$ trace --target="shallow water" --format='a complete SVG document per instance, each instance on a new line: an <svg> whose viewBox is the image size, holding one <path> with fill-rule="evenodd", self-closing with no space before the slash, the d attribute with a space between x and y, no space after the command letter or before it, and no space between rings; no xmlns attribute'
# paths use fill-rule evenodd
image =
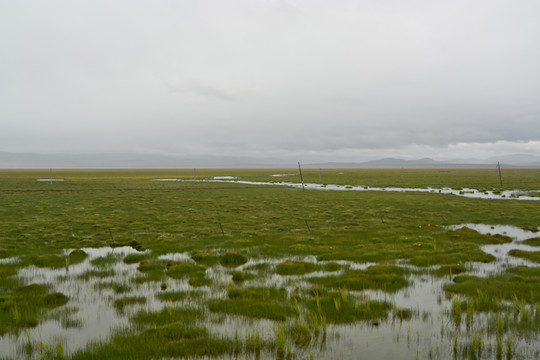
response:
<svg viewBox="0 0 540 360"><path fill-rule="evenodd" d="M250 185L260 185L283 186L320 190L351 191L378 191L401 192L424 192L445 194L449 194L463 197L480 199L523 200L540 201L540 197L528 196L528 191L518 190L507 190L496 194L492 191L481 191L474 189L466 188L458 190L449 188L413 188L391 187L373 187L361 185L337 185L327 184L305 183L303 185L300 183L276 182L257 182L253 181L217 179L215 176L213 180L201 179L196 182L213 182L232 183ZM174 179L154 179L151 181L181 181L192 182L196 180ZM538 192L538 189L530 192Z"/></svg>
<svg viewBox="0 0 540 360"><path fill-rule="evenodd" d="M453 349L457 330L458 348L463 349L470 341L473 332L467 329L464 320L458 325L453 324L450 314L451 304L444 291L444 285L452 281L452 276L438 277L431 276L425 268L403 265L414 271L409 277L410 286L391 294L380 291L349 291L350 299L366 297L395 303L396 308L412 309L413 317L409 320L392 319L392 313L387 320L379 321L375 326L371 321L334 325L329 324L326 339L320 334L305 347L290 343L295 358L308 359L313 354L315 358L351 360L360 358L367 359L453 359ZM46 283L52 285L53 289L69 296L70 300L65 306L52 310L51 314L58 313L57 319L45 320L35 328L27 330L31 341L41 341L53 345L61 339L67 354L95 340L106 340L117 327L129 325L129 315L141 309L158 310L167 305L155 296L160 292L161 281L134 284L131 280L142 275L137 269L138 264L125 264L120 257L117 262L105 268L114 270L115 275L107 278L91 278L84 280L78 277L89 270L104 269L90 264L92 259L110 254L125 255L138 252L129 247L115 248L83 248L90 255L82 263L69 266L69 272L64 269L44 269L31 266L20 269L18 276L28 283ZM261 273L263 278L245 281L243 286L264 286L286 288L289 294L306 291L312 286L308 279L314 276L333 276L343 272L316 272L294 276L283 276L275 273L275 266L285 260L298 260L320 264L314 256L281 258L252 258L245 264L234 269L225 268L219 264L207 269L206 274L212 281L212 287L196 288L203 296L196 301L188 299L174 305L201 307L207 299L227 297L227 288L232 283L232 270L242 270L257 273L253 266L260 264L269 264ZM474 224L463 224L448 227L449 231L466 226L481 233L500 234L512 237L513 243L481 246L483 250L493 254L498 260L489 264L477 263L469 264L469 274L484 276L501 271L506 267L519 265L538 266L525 260L508 256L508 250L516 248L530 250L538 250L521 243L524 239L538 237L536 233L509 226ZM269 320L250 319L239 316L209 313L204 323L212 333L233 338L236 332L241 340L257 331L263 339L270 341L274 339L274 333L277 323ZM24 330L19 336L11 335L0 337L0 356L20 357L22 348L28 340ZM529 340L517 338L515 346L523 359L535 359L540 348L540 336L533 333ZM126 296L143 296L147 299L145 304L127 306L123 312L116 311L113 305L114 299ZM186 280L178 280L166 277L167 291L184 290L194 290ZM108 288L98 289L96 285L111 281L132 286L129 291L119 294ZM477 332L485 332L488 315L475 313L472 329ZM193 262L188 253L172 253L159 256L160 260ZM364 269L374 264L345 261L335 261L341 265L353 269ZM485 348L495 349L495 337L487 336L483 339ZM263 352L258 359L275 359L275 352ZM494 354L485 350L483 359L494 358ZM228 359L234 357L225 356L219 358Z"/></svg>
<svg viewBox="0 0 540 360"><path fill-rule="evenodd" d="M524 259L508 255L509 251L514 249L528 251L538 251L537 247L526 245L521 242L527 239L539 237L539 232L526 231L520 228L508 225L467 224L461 224L446 227L451 230L456 230L465 227L472 229L484 235L503 235L512 238L511 243L485 245L479 246L483 251L496 257L496 261L489 263L476 263L472 264L472 268L479 276L487 276L501 271L505 268L519 266L540 267L540 264Z"/></svg>

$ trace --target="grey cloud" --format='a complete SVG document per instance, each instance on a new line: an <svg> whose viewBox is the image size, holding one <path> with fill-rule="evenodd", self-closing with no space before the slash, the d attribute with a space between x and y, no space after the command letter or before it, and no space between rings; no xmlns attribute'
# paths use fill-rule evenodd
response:
<svg viewBox="0 0 540 360"><path fill-rule="evenodd" d="M141 1L50 1L40 4L23 1L0 3L0 127L1 151L82 152L104 149L123 152L142 148L158 152L233 153L327 153L341 156L357 151L387 153L431 149L455 149L452 144L469 143L490 152L505 141L532 153L537 150L526 145L540 139L540 53L537 43L540 33L540 2L414 0L410 1L371 1L275 0L260 2L244 0L162 1L157 5ZM477 144L496 144L488 148Z"/></svg>

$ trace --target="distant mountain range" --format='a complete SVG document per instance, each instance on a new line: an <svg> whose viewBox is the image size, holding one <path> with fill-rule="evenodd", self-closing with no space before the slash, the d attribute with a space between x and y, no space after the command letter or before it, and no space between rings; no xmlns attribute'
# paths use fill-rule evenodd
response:
<svg viewBox="0 0 540 360"><path fill-rule="evenodd" d="M121 154L44 154L0 152L0 169L12 169L85 168L220 168L292 168L297 166L297 160L292 159L239 157L229 156L194 156ZM540 168L540 156L536 156L521 154L515 154L485 159L457 159L449 161L439 161L428 158L409 160L390 158L360 162L342 162L302 163L302 167L311 168L452 168L482 168L495 167L498 162L504 167L525 168Z"/></svg>
<svg viewBox="0 0 540 360"><path fill-rule="evenodd" d="M306 164L306 167L322 167L345 168L399 168L403 167L410 168L486 168L495 167L499 162L502 167L523 168L540 168L540 156L535 156L520 154L516 154L497 157L493 157L486 159L459 159L447 161L439 161L429 158L425 158L414 160L408 160L393 158L387 158L356 163L346 163L336 162L313 164Z"/></svg>

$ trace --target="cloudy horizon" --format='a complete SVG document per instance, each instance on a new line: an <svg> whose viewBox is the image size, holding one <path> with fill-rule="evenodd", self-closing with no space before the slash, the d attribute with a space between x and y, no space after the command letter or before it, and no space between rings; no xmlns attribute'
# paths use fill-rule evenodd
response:
<svg viewBox="0 0 540 360"><path fill-rule="evenodd" d="M3 54L0 58L0 152L31 153L120 153L247 156L263 158L294 157L308 161L362 161L384 157L449 159L490 157L516 153L540 156L540 39L539 1L511 1L373 0L328 2L320 0L142 1L0 1L0 42Z"/></svg>

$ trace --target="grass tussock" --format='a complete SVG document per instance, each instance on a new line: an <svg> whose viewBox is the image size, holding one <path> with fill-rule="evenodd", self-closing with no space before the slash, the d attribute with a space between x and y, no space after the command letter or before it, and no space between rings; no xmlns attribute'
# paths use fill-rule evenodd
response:
<svg viewBox="0 0 540 360"><path fill-rule="evenodd" d="M514 249L509 251L509 255L529 260L533 262L540 263L540 251L537 251L533 252Z"/></svg>
<svg viewBox="0 0 540 360"><path fill-rule="evenodd" d="M276 266L276 273L283 275L301 275L312 272L317 271L322 268L316 264L308 262L302 261L294 261L290 260L292 261L287 261L280 263Z"/></svg>
<svg viewBox="0 0 540 360"><path fill-rule="evenodd" d="M446 286L444 290L451 294L457 294L466 295L475 298L484 298L491 299L495 302L502 300L511 301L517 298L529 303L534 303L540 299L540 273L538 269L525 267L516 267L508 269L505 273L485 278L467 275L459 275L454 278L454 283Z"/></svg>
<svg viewBox="0 0 540 360"><path fill-rule="evenodd" d="M386 319L392 306L391 304L385 301L378 301L367 298L361 299L355 297L349 296L345 290L338 292L331 292L319 294L318 292L309 300L305 304L309 312L324 316L327 322L336 324L345 323L350 323L358 321L377 320L381 320Z"/></svg>
<svg viewBox="0 0 540 360"><path fill-rule="evenodd" d="M337 276L333 276L317 277L309 279L310 282L327 287L354 290L361 290L372 289L381 290L389 292L393 292L403 288L409 285L408 281L405 278L406 270L400 267L392 265L375 265L363 270L349 270L342 274Z"/></svg>
<svg viewBox="0 0 540 360"><path fill-rule="evenodd" d="M113 305L115 309L121 312L124 311L125 307L127 306L139 304L145 304L147 299L143 296L127 296L129 297L124 297L118 298L114 301Z"/></svg>
<svg viewBox="0 0 540 360"><path fill-rule="evenodd" d="M137 253L133 253L135 254L129 254L124 257L123 262L127 264L132 264L141 262L144 260L148 259L150 256L150 254L146 253L141 253L143 254Z"/></svg>
<svg viewBox="0 0 540 360"><path fill-rule="evenodd" d="M221 256L220 261L223 266L228 267L236 267L244 264L248 261L247 257L237 252L228 252Z"/></svg>
<svg viewBox="0 0 540 360"><path fill-rule="evenodd" d="M46 317L47 310L62 306L68 302L69 298L63 294L58 292L49 293L49 286L36 284L30 284L30 285L15 287L10 292L0 295L0 334L4 334L8 332L17 331L21 329L36 326L40 320Z"/></svg>
<svg viewBox="0 0 540 360"><path fill-rule="evenodd" d="M223 300L210 300L208 304L211 311L238 315L255 318L263 318L280 321L285 321L288 317L292 316L296 313L293 307L287 299L287 295L284 289L268 288L258 287L260 288L236 288L228 290L228 298Z"/></svg>

